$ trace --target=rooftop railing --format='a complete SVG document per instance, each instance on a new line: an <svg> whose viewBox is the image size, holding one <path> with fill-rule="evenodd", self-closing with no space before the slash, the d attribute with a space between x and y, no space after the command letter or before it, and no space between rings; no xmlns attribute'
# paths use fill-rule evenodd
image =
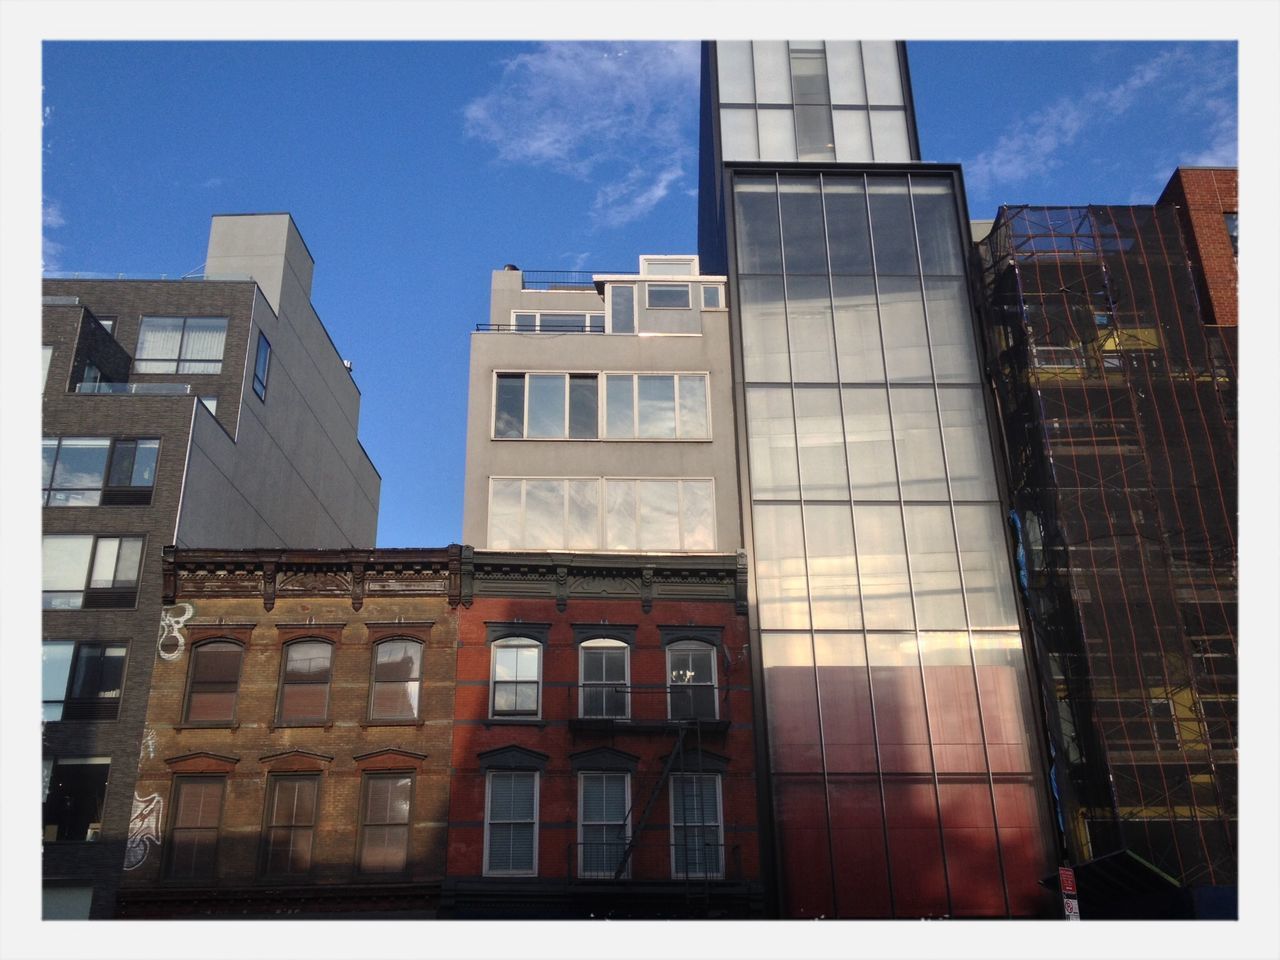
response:
<svg viewBox="0 0 1280 960"><path fill-rule="evenodd" d="M593 275L599 273L619 273L623 271L568 271L531 270L522 272L522 289L530 290L594 291Z"/></svg>
<svg viewBox="0 0 1280 960"><path fill-rule="evenodd" d="M81 383L77 385L74 392L80 394L135 395L187 395L192 392L191 385L186 383L167 383L161 382L137 383L98 382L96 383Z"/></svg>

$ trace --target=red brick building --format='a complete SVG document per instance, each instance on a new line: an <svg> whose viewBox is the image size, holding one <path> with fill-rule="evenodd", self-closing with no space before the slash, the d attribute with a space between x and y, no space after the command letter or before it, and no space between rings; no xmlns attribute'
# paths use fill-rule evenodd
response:
<svg viewBox="0 0 1280 960"><path fill-rule="evenodd" d="M476 552L473 601L459 610L459 641L447 866L440 913L460 917L701 917L758 915L762 911L753 725L743 569L733 556L638 557Z"/></svg>
<svg viewBox="0 0 1280 960"><path fill-rule="evenodd" d="M1179 168L1174 173L1157 203L1175 205L1199 294L1204 323L1217 326L1236 326L1238 319L1238 170L1234 168Z"/></svg>

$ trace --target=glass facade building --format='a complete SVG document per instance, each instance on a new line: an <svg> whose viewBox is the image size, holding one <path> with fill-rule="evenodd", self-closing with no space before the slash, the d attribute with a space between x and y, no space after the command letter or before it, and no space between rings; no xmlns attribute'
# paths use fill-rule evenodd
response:
<svg viewBox="0 0 1280 960"><path fill-rule="evenodd" d="M780 913L792 917L1035 916L1046 909L1041 880L1054 866L1042 763L974 317L970 300L957 168L917 163L902 45L754 43L749 61L738 44L705 46L703 187L721 192L702 199L703 258L725 257L739 406L744 530L751 571L751 621L763 684ZM833 116L852 51L866 92L896 86L897 115L906 128L886 159L875 149L851 152L805 153L755 163L727 121L753 82L760 119L762 81L789 66L795 137L803 141L801 109L821 96Z"/></svg>

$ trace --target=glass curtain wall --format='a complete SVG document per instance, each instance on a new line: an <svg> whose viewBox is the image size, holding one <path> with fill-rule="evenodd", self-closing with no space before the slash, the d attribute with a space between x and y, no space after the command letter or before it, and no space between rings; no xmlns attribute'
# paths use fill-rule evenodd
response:
<svg viewBox="0 0 1280 960"><path fill-rule="evenodd" d="M974 339L953 181L948 175L738 173L734 177L738 289L745 382L753 551L785 916L798 917L1028 916L1040 910L1040 878L1051 868L1022 643Z"/></svg>

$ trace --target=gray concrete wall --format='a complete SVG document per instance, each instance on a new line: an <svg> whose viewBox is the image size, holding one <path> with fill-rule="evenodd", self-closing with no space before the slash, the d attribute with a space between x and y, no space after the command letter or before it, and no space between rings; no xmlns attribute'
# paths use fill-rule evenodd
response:
<svg viewBox="0 0 1280 960"><path fill-rule="evenodd" d="M739 518L727 310L701 310L701 336L643 336L614 334L473 332L471 342L463 541L480 547L487 543L489 477L709 477L715 480L717 551L732 551L740 547ZM708 374L711 440L492 440L494 372L684 372ZM494 323L508 323L512 309L604 311L603 299L595 293L519 291L520 272L495 271L491 315Z"/></svg>

